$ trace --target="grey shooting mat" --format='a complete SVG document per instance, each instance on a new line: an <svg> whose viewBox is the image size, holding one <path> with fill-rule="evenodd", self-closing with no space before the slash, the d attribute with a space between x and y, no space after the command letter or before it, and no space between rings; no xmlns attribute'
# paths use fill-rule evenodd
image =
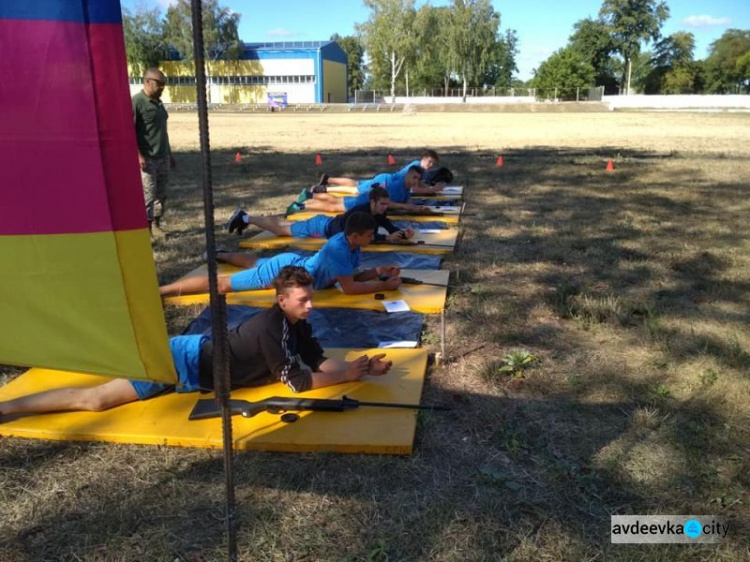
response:
<svg viewBox="0 0 750 562"><path fill-rule="evenodd" d="M313 334L324 348L376 348L382 343L405 341L419 341L424 321L424 315L410 311L391 314L369 310L341 309L313 309L308 319L313 328ZM227 323L230 330L264 310L263 308L237 305L227 305ZM210 310L207 306L190 324L183 333L184 335L211 334Z"/></svg>

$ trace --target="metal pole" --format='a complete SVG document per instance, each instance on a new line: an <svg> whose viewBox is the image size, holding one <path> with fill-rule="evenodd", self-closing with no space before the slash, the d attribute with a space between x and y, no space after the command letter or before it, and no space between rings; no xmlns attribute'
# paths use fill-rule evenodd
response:
<svg viewBox="0 0 750 562"><path fill-rule="evenodd" d="M445 308L443 307L441 314L441 356L443 360L447 360L445 353Z"/></svg>
<svg viewBox="0 0 750 562"><path fill-rule="evenodd" d="M206 93L206 78L204 58L202 0L191 0L192 8L193 45L195 67L202 167L205 231L208 266L213 352L214 387L216 398L222 411L223 444L226 493L225 513L228 538L228 561L233 562L237 561L236 534L236 508L234 484L232 440L232 418L229 406L230 390L228 362L228 347L225 297L218 293L216 254L214 231L211 161Z"/></svg>

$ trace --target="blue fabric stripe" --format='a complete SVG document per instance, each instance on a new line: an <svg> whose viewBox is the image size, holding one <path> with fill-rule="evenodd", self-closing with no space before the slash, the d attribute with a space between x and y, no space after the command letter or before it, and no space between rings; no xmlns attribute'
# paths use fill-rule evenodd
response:
<svg viewBox="0 0 750 562"><path fill-rule="evenodd" d="M122 14L119 0L0 0L0 19L60 21L83 23L121 23Z"/></svg>

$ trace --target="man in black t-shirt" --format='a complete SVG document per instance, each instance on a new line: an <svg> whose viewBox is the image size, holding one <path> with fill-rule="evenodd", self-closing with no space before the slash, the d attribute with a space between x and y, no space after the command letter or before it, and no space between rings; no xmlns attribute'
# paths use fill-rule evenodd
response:
<svg viewBox="0 0 750 562"><path fill-rule="evenodd" d="M260 216L252 216L240 209L236 210L226 225L227 229L230 233L236 231L239 236L251 224L280 236L288 236L296 238L329 238L344 230L347 219L356 212L363 212L371 215L375 218L377 226L375 237L375 241L385 241L396 244L406 241L414 236L414 230L410 228L399 230L387 217L387 210L390 203L390 195L384 187L375 184L369 192L369 202L355 207L334 217L323 215L317 215L307 220L294 222L276 217ZM380 228L386 230L388 234L377 233Z"/></svg>
<svg viewBox="0 0 750 562"><path fill-rule="evenodd" d="M229 367L231 387L256 386L281 381L296 393L358 380L366 376L382 376L390 370L393 362L384 360L384 353L370 357L363 355L349 362L325 357L306 320L312 308L313 280L304 268L289 266L283 268L275 280L276 304L239 325L229 333ZM60 388L21 397L0 403L0 422L4 415L76 410L101 411L126 403L150 397L174 388L173 385L123 379L115 379L97 386ZM170 343L173 359L178 376L177 392L189 392L213 389L213 347L210 337L202 335L171 337Z"/></svg>

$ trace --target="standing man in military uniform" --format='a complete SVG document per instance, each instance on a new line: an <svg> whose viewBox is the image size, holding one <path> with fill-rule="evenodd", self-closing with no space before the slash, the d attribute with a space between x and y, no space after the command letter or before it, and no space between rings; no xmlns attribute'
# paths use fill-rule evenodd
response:
<svg viewBox="0 0 750 562"><path fill-rule="evenodd" d="M170 168L175 168L176 164L171 152L167 128L168 114L160 98L165 87L165 75L156 67L147 69L143 77L143 90L134 96L132 101L140 167L149 228L151 233L154 225L161 230L160 222L164 213L167 196L167 187Z"/></svg>

